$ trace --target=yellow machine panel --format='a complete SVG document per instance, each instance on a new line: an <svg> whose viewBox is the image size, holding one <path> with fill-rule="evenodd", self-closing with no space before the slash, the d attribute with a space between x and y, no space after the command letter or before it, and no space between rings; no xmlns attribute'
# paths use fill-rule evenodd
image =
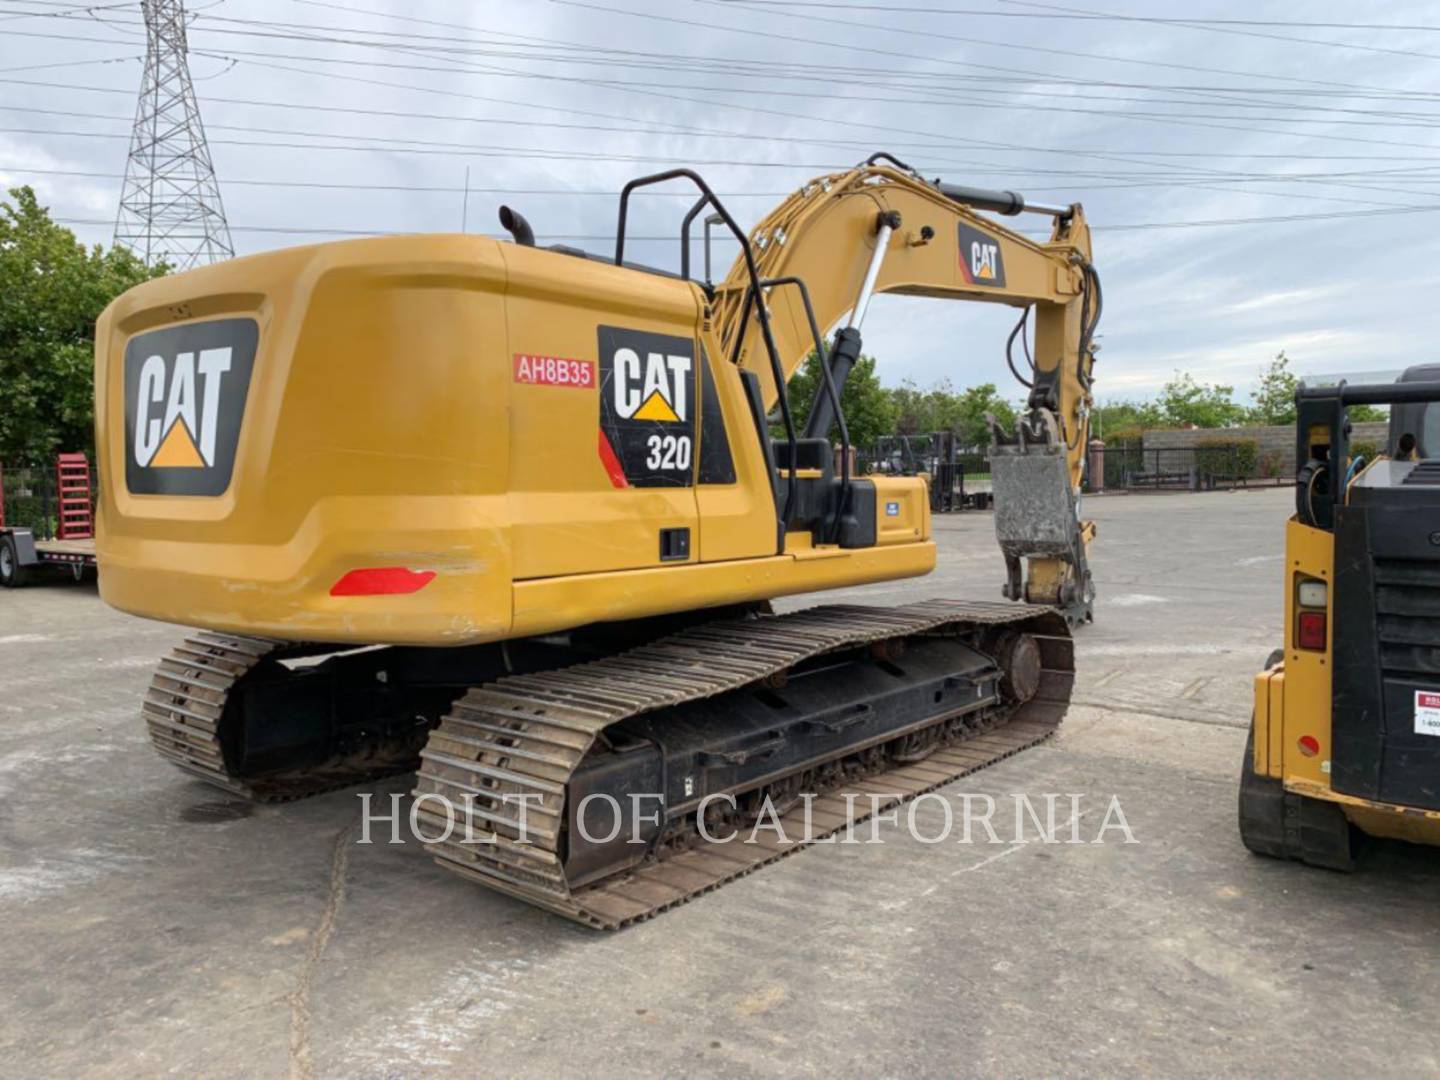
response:
<svg viewBox="0 0 1440 1080"><path fill-rule="evenodd" d="M705 298L695 285L469 236L354 241L256 256L150 283L124 295L102 316L96 362L100 469L121 482L104 484L98 514L105 600L135 614L306 641L455 644L511 637L517 582L566 577L566 617L593 621L693 607L692 586L661 589L597 576L675 563L725 563L776 556L774 507L757 443L733 437L730 482L640 487L611 475L597 424L603 361L597 358L597 333L608 321L631 333L687 340L692 362L713 364L710 375L691 369L687 383L654 387L678 421L657 426L695 434L709 393L728 430L745 431L740 379L702 349L695 334ZM127 415L125 356L155 331L234 319L254 319L259 335L227 487L217 495L133 494L123 479L136 447L125 438L140 420L179 431L216 422L231 386L220 378L214 419L206 419L207 378L199 378L194 423L169 400L185 401L178 357L160 355L168 373L144 418L133 398ZM934 565L921 481L884 480L881 546L918 545L916 553L868 554L861 569L842 560L794 574L715 565L693 589L721 604L926 572ZM379 566L435 574L414 593L337 597L331 590L348 572ZM699 539L680 559L661 559L658 531L687 528ZM156 459L148 470L203 474L215 467L175 469ZM631 377L643 392L645 372Z"/></svg>

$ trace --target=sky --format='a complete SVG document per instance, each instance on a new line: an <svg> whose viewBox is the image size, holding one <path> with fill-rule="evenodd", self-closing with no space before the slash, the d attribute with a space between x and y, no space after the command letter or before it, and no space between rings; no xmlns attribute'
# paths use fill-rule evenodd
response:
<svg viewBox="0 0 1440 1080"><path fill-rule="evenodd" d="M1299 374L1387 372L1435 358L1440 270L1432 234L1440 201L1440 9L1425 3L1074 0L1087 6L1026 0L365 0L199 0L188 5L191 72L237 254L377 232L498 232L496 208L508 202L529 217L540 239L605 251L613 246L617 191L628 178L676 165L695 166L747 227L803 182L884 149L947 181L1017 190L1038 201L1084 203L1106 296L1095 394L1102 402L1150 397L1179 371L1247 393L1282 348ZM146 41L137 0L0 0L0 187L27 184L84 242L110 244ZM918 298L877 297L865 324L865 345L886 384L995 383L1007 397L1021 397L1003 362L1010 308ZM638 200L631 225L636 260L677 266L678 227L689 198L658 194ZM1047 219L1025 215L1017 227L1037 231Z"/></svg>

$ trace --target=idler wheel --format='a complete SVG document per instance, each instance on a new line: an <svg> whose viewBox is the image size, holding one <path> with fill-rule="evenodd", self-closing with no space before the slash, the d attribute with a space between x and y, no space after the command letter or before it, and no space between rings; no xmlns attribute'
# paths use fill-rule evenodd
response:
<svg viewBox="0 0 1440 1080"><path fill-rule="evenodd" d="M1001 639L997 652L997 659L1002 673L1001 688L1006 698L1017 703L1026 703L1034 697L1040 685L1042 670L1042 661L1039 645L1031 635L1022 633L1007 635Z"/></svg>

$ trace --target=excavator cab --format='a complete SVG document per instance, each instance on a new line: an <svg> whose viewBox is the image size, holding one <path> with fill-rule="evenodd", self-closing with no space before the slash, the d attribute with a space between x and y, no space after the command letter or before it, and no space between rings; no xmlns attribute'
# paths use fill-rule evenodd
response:
<svg viewBox="0 0 1440 1080"><path fill-rule="evenodd" d="M1254 725L1243 766L1239 803L1240 836L1252 852L1337 869L1353 869L1360 837L1372 835L1440 845L1440 367L1410 368L1396 384L1302 388L1298 391L1296 512L1287 525L1284 646L1256 678ZM1392 405L1388 452L1369 462L1351 452L1348 408L1357 404Z"/></svg>

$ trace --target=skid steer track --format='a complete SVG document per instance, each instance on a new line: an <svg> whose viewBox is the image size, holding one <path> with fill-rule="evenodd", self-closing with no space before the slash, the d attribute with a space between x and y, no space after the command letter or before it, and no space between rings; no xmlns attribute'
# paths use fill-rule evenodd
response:
<svg viewBox="0 0 1440 1080"><path fill-rule="evenodd" d="M509 677L469 690L434 729L424 750L415 792L432 837L453 826L449 839L426 844L440 865L479 883L597 928L615 929L659 913L869 817L1034 745L1052 735L1066 711L1074 678L1072 641L1064 618L1049 608L938 600L892 608L831 605L785 615L704 624L613 656L552 671ZM779 817L786 839L773 830L756 830L754 842L707 841L697 835L659 848L641 864L598 881L572 887L565 870L566 784L606 729L628 717L783 679L788 668L824 654L922 637L964 637L1001 629L1022 631L1039 645L1041 669L1037 692L1022 704L1001 704L946 730L950 737L919 761L872 754L829 773L833 781L808 805L797 806ZM458 815L432 815L427 794L461 805ZM523 836L518 811L523 797Z"/></svg>

